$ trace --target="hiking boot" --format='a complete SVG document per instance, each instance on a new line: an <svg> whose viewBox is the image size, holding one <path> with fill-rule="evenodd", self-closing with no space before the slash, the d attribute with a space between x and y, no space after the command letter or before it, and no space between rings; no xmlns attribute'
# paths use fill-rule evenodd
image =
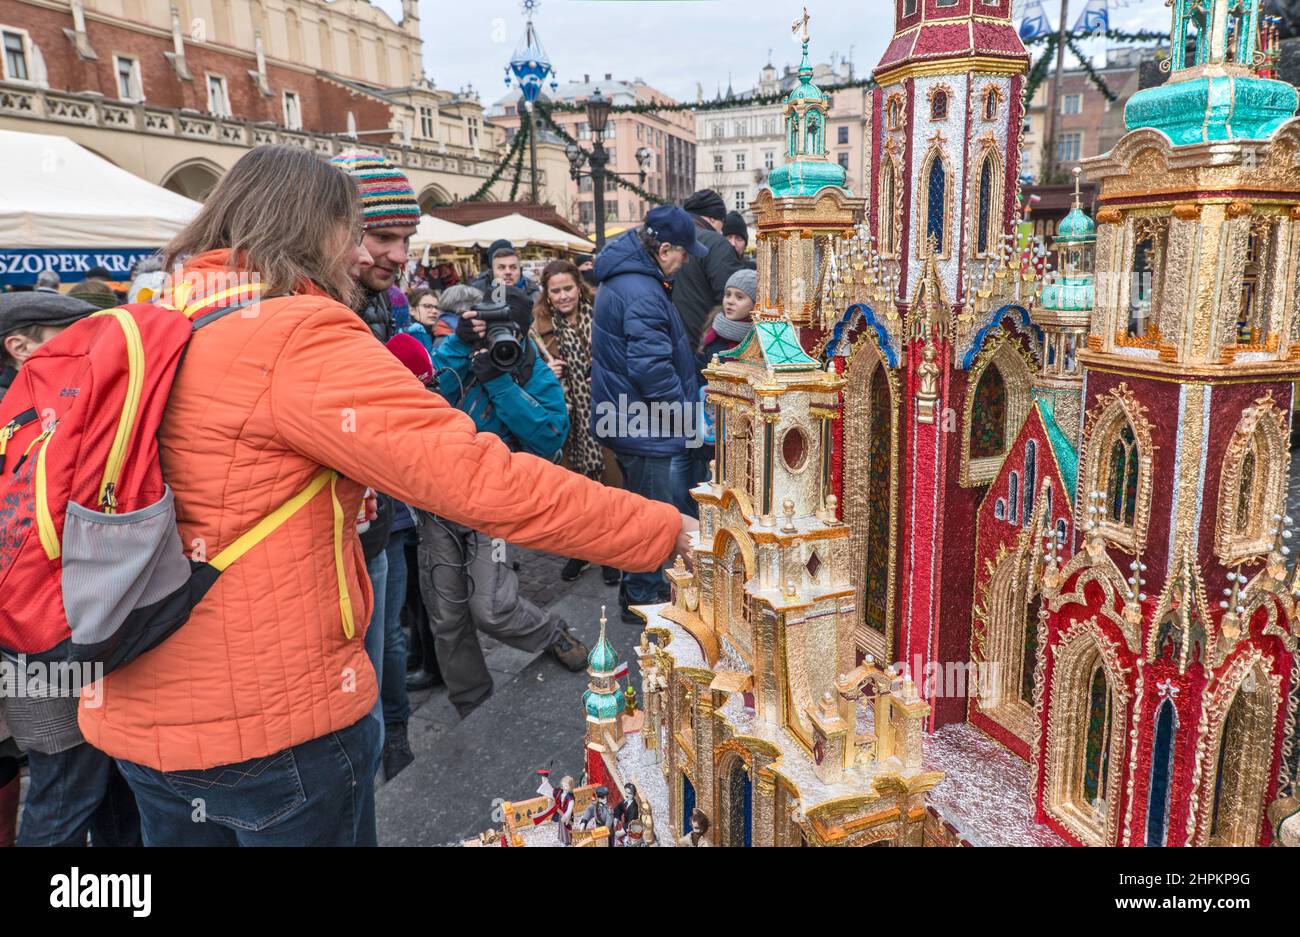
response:
<svg viewBox="0 0 1300 937"><path fill-rule="evenodd" d="M583 571L588 568L590 564L584 560L574 558L567 561L560 574L560 578L564 581L569 582L577 580Z"/></svg>
<svg viewBox="0 0 1300 937"><path fill-rule="evenodd" d="M571 631L567 623L562 620L559 623L559 633L556 639L547 649L555 659L571 672L578 672L586 669L589 650Z"/></svg>
<svg viewBox="0 0 1300 937"><path fill-rule="evenodd" d="M385 782L390 781L415 760L408 741L407 723L390 723L385 726L385 740L382 755L382 768Z"/></svg>
<svg viewBox="0 0 1300 937"><path fill-rule="evenodd" d="M617 586L621 584L622 574L620 570L607 566L602 566L602 578L605 585L612 586Z"/></svg>

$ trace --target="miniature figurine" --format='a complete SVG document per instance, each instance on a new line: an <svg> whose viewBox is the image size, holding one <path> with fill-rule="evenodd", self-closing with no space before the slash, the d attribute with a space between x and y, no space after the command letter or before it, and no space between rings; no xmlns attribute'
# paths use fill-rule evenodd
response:
<svg viewBox="0 0 1300 937"><path fill-rule="evenodd" d="M552 786L544 779L537 793L552 798L553 804L547 811L534 820L535 825L549 819L557 824L557 839L565 846L572 845L572 831L575 800L574 795L574 779L566 775L561 780L559 789Z"/></svg>
<svg viewBox="0 0 1300 937"><path fill-rule="evenodd" d="M596 788L595 792L596 800L589 805L579 821L580 829L589 830L605 826L609 831L609 845L614 845L614 828L611 812L607 802L608 794L608 788L602 785Z"/></svg>
<svg viewBox="0 0 1300 937"><path fill-rule="evenodd" d="M707 836L710 825L710 821L703 811L697 808L691 812L690 820L691 830L677 840L677 845L685 847L708 847L712 845Z"/></svg>
<svg viewBox="0 0 1300 937"><path fill-rule="evenodd" d="M624 785L624 798L613 810L613 818L615 826L615 838L619 845L630 845L626 841L630 825L640 820L640 806L637 797L637 788L633 783L629 782Z"/></svg>

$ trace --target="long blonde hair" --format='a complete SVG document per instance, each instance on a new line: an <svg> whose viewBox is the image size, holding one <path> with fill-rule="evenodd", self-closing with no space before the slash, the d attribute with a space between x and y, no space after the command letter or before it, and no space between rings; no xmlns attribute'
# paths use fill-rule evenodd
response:
<svg viewBox="0 0 1300 937"><path fill-rule="evenodd" d="M309 280L337 300L351 306L357 289L349 273L356 240L339 236L339 231L360 232L358 192L352 178L310 151L297 146L280 144L256 147L241 157L215 188L191 223L163 250L168 269L191 256L211 250L229 249L240 267L254 272L267 295L284 295L301 291L303 280Z"/></svg>

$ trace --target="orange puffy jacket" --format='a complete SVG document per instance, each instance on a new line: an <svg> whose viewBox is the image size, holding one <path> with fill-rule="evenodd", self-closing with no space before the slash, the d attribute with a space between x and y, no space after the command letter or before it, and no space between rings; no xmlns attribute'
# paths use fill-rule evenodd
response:
<svg viewBox="0 0 1300 937"><path fill-rule="evenodd" d="M97 706L81 705L79 723L88 742L109 754L164 771L202 769L267 755L350 726L370 711L377 694L375 676L362 644L373 601L354 522L365 485L513 544L539 548L629 570L653 570L670 554L681 523L674 507L604 486L530 455L511 453L494 434L478 434L471 419L422 386L371 334L354 311L314 291L264 301L195 333L178 372L160 436L163 471L174 492L180 532L187 549L214 555L310 484L326 466L344 477L322 487L291 519L227 568L184 626L163 644L106 677ZM185 270L219 274L228 268L228 251L195 256Z"/></svg>

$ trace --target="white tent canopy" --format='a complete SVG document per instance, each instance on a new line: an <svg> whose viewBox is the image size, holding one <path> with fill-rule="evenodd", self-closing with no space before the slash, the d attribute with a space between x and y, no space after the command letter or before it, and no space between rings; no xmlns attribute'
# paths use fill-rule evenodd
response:
<svg viewBox="0 0 1300 937"><path fill-rule="evenodd" d="M140 178L116 166L62 136L0 130L0 153L4 153L4 170L0 175L0 248L25 249L147 248L164 246L198 212L200 204Z"/></svg>
<svg viewBox="0 0 1300 937"><path fill-rule="evenodd" d="M535 244L577 251L591 252L592 244L587 240L518 213L514 213L478 223L463 229L462 240L457 246L486 246L499 239L509 240L516 248Z"/></svg>
<svg viewBox="0 0 1300 937"><path fill-rule="evenodd" d="M430 215L423 215L420 220L417 229L410 242L410 256L420 256L425 254L429 249L448 246L463 246L467 227Z"/></svg>

